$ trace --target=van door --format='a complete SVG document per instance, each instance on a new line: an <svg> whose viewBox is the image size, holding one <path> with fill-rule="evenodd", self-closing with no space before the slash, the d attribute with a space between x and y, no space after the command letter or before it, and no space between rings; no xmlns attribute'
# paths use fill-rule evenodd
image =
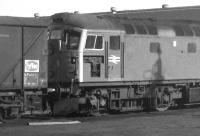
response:
<svg viewBox="0 0 200 136"><path fill-rule="evenodd" d="M120 35L112 35L108 37L107 36L107 40L105 46L106 65L104 66L106 66L105 70L106 74L105 74L108 79L111 80L118 80L122 78L123 78L124 74L124 46L123 37Z"/></svg>

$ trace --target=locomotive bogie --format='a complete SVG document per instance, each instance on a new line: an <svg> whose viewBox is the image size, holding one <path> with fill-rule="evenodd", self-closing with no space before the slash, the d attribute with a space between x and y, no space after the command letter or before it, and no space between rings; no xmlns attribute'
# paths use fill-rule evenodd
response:
<svg viewBox="0 0 200 136"><path fill-rule="evenodd" d="M160 86L146 85L141 86L135 85L136 86L114 87L103 87L105 88L100 87L94 88L95 87L85 88L82 90L81 99L80 97L81 103L79 100L80 111L94 112L96 111L100 112L105 111L119 111L121 112L134 111L149 110L147 109L157 108L158 110L162 110L169 107L180 105L179 101L185 101L183 95L184 91L183 88L174 88L173 85Z"/></svg>

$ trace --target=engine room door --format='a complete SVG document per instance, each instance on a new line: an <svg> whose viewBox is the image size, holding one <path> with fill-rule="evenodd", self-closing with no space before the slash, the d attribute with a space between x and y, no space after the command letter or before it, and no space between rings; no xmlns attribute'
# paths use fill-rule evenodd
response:
<svg viewBox="0 0 200 136"><path fill-rule="evenodd" d="M124 72L123 60L124 52L123 54L124 48L123 39L121 35L112 35L108 37L107 38L107 39L105 47L106 65L106 77L110 80L121 80L119 79L123 78Z"/></svg>

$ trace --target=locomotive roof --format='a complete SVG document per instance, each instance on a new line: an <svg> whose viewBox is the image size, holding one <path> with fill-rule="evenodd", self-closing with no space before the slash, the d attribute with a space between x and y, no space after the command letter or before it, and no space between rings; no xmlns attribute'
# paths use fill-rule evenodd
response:
<svg viewBox="0 0 200 136"><path fill-rule="evenodd" d="M43 27L47 27L50 23L50 18L48 17L41 17L37 18L29 17L18 17L4 16L0 16L0 25L18 26L32 26Z"/></svg>
<svg viewBox="0 0 200 136"><path fill-rule="evenodd" d="M183 20L187 20L200 21L200 6L187 6L185 7L175 7L167 8L169 7L164 8L148 9L138 10L134 10L118 11L117 14L112 14L112 12L107 12L95 13L91 13L100 16L116 16L121 17L138 18L144 18L161 19L166 19Z"/></svg>
<svg viewBox="0 0 200 136"><path fill-rule="evenodd" d="M157 22L155 21L166 22L166 20L170 20L171 22L175 21L181 23L195 23L193 22L198 23L200 22L200 6L193 6L191 7L186 7L168 8L150 9L144 10L120 11L115 14L110 13L112 12L97 13L83 14L63 13L59 13L52 16L54 23L56 22L60 23L61 22L67 25L84 28L89 29L103 29L108 30L106 29L113 30L124 30L124 28L123 24L131 23L136 22L138 21L153 24Z"/></svg>
<svg viewBox="0 0 200 136"><path fill-rule="evenodd" d="M67 25L77 27L89 29L114 29L112 30L121 29L115 25L117 24L115 23L108 22L110 21L104 17L102 18L96 15L88 14L81 14L65 13L59 13L52 16L53 22L54 24L58 23L59 24L61 23Z"/></svg>

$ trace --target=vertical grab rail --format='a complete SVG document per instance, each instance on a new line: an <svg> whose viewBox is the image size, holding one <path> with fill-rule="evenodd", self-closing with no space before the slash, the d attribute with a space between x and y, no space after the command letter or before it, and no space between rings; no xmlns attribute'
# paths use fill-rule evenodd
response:
<svg viewBox="0 0 200 136"><path fill-rule="evenodd" d="M124 78L124 42L122 42L121 45L121 58L120 56L121 60L121 78Z"/></svg>
<svg viewBox="0 0 200 136"><path fill-rule="evenodd" d="M108 78L108 41L106 41L105 44L105 78Z"/></svg>

